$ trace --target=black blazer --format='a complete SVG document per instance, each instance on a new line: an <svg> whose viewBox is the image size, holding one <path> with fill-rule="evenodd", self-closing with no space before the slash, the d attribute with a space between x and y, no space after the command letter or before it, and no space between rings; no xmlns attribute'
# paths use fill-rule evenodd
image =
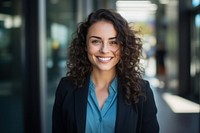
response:
<svg viewBox="0 0 200 133"><path fill-rule="evenodd" d="M52 124L52 133L84 133L85 131L86 117L87 99L89 84L89 80L87 80L87 84L82 88L76 89L73 83L66 77L61 79L56 92L55 102L53 107ZM142 89L146 96L146 99L142 97L137 104L133 105L129 105L125 103L122 93L118 91L117 115L116 122L115 133L159 133L159 126L157 120L156 113L157 115L157 110L154 99L152 91L147 81L142 81Z"/></svg>

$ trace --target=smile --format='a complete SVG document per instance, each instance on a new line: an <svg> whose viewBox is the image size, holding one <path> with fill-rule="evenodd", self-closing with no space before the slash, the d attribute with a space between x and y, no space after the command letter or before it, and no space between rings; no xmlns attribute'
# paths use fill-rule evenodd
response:
<svg viewBox="0 0 200 133"><path fill-rule="evenodd" d="M111 60L113 58L109 57L97 57L98 59L99 60L103 62L106 62Z"/></svg>

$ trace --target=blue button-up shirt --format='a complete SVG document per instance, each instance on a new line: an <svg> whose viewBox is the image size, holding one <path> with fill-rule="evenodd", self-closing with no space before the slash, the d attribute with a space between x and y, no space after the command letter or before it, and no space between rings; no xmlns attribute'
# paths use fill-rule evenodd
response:
<svg viewBox="0 0 200 133"><path fill-rule="evenodd" d="M99 107L95 92L95 86L91 79L90 80L89 90L88 97L87 110L86 121L86 125L85 132L88 133L114 133L115 129L116 118L117 108L117 79L116 76L109 87L109 95L104 104L101 110L100 107Z"/></svg>

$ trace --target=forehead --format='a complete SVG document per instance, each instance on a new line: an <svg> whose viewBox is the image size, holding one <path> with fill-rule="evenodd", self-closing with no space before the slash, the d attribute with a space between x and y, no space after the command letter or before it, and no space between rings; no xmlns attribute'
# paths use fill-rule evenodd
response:
<svg viewBox="0 0 200 133"><path fill-rule="evenodd" d="M105 37L116 37L117 33L117 32L114 27L112 23L108 21L102 21L104 20L100 21L99 21L93 24L89 27L87 37L93 36L97 36L102 37L100 36Z"/></svg>

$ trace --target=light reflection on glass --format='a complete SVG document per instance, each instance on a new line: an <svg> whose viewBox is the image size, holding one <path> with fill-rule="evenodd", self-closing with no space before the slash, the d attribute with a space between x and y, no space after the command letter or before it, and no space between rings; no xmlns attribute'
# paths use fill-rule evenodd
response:
<svg viewBox="0 0 200 133"><path fill-rule="evenodd" d="M197 14L195 17L195 23L196 27L200 27L200 14Z"/></svg>
<svg viewBox="0 0 200 133"><path fill-rule="evenodd" d="M197 6L200 5L200 0L192 0L192 4L193 6Z"/></svg>
<svg viewBox="0 0 200 133"><path fill-rule="evenodd" d="M172 110L175 113L199 113L200 109L200 105L198 104L183 98L176 95L173 95L169 93L164 93L163 96L164 99L168 105Z"/></svg>

